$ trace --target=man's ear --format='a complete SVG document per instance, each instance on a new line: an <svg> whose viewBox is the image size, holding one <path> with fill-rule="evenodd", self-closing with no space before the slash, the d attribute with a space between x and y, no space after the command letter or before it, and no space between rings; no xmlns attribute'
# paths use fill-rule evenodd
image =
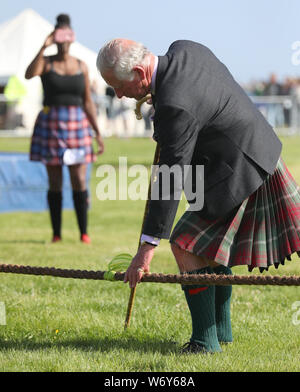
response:
<svg viewBox="0 0 300 392"><path fill-rule="evenodd" d="M134 68L133 66L133 71L137 73L139 76L140 80L144 80L146 76L146 74L145 69L141 66L135 66Z"/></svg>

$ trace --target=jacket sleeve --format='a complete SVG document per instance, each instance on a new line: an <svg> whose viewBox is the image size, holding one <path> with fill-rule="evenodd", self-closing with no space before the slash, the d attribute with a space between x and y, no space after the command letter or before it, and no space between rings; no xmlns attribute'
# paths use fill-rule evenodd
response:
<svg viewBox="0 0 300 392"><path fill-rule="evenodd" d="M152 185L152 192L146 217L142 233L156 237L168 239L171 231L178 207L182 190L183 181L184 165L189 165L191 161L200 128L199 122L189 113L185 110L174 106L161 106L156 109L154 121L154 130L156 139L160 146L160 160L157 168L158 172L155 176L156 180ZM169 179L162 174L169 171L174 173L170 182L170 189L166 183Z"/></svg>

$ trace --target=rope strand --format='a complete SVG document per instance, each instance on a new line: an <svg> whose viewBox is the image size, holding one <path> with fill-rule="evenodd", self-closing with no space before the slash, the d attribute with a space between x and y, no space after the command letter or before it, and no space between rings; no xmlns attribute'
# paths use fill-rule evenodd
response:
<svg viewBox="0 0 300 392"><path fill-rule="evenodd" d="M270 275L266 276L256 275L249 276L231 275L218 275L212 274L194 275L184 274L186 275L178 275L153 273L151 274L145 274L142 279L142 283L160 283L183 284L195 284L218 285L261 285L284 286L300 286L300 276L274 276ZM109 279L104 279L107 275L107 271L70 270L45 267L37 267L17 265L12 265L0 264L0 273L8 273L25 275L46 276L77 279L102 280L112 280L110 274ZM123 281L124 279L125 273L121 272L116 272L114 276L114 281Z"/></svg>

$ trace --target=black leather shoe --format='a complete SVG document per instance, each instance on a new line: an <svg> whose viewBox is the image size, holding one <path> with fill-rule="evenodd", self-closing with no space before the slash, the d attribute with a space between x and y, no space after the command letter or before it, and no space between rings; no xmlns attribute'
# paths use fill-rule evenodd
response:
<svg viewBox="0 0 300 392"><path fill-rule="evenodd" d="M193 341L192 341L185 343L182 347L180 351L181 354L196 354L200 353L202 354L206 354L210 353L205 349L205 347L198 343Z"/></svg>

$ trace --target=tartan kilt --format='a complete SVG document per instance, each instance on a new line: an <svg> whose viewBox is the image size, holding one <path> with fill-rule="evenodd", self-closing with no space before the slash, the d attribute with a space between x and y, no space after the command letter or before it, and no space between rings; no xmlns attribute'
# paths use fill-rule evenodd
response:
<svg viewBox="0 0 300 392"><path fill-rule="evenodd" d="M85 158L83 163L90 163L96 160L92 146L92 131L85 113L83 109L79 106L46 106L38 115L34 128L30 150L30 161L40 161L47 165L63 165L63 155L67 149L83 149Z"/></svg>
<svg viewBox="0 0 300 392"><path fill-rule="evenodd" d="M282 159L280 158L274 173L268 177L258 189L226 218L220 218L213 221L203 220L196 212L186 211L173 230L170 240L182 249L196 255L203 256L222 265L230 267L241 265L248 266L249 271L258 266L261 272L273 264L277 269L280 264L284 265L285 259L291 260L290 256L295 252L300 252L300 195L299 188Z"/></svg>

